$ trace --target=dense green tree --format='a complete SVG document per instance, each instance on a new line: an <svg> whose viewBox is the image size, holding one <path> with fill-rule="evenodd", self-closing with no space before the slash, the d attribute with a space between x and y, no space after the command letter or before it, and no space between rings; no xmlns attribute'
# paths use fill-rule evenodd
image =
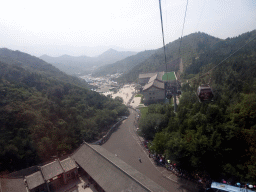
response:
<svg viewBox="0 0 256 192"><path fill-rule="evenodd" d="M128 115L128 110L120 98L112 99L91 91L77 84L70 83L70 76L67 81L58 80L48 74L47 75L40 73L28 71L19 66L15 66L1 62L1 55L0 58L0 144L0 162L1 166L0 171L8 170L13 171L37 164L43 161L47 161L54 156L60 156L71 152L80 145L83 140L89 142L100 138L117 120L119 116Z"/></svg>
<svg viewBox="0 0 256 192"><path fill-rule="evenodd" d="M183 84L182 91L177 113L168 117L168 125L150 137L153 138L152 149L159 153L163 153L170 159L176 162L179 167L188 171L209 174L214 179L224 178L242 182L251 182L255 181L255 156L255 148L256 134L255 129L256 115L256 95L255 85L256 79L255 66L256 64L254 59L255 53L255 47L251 47L245 51L242 51L229 60L224 63L225 67L216 68L210 75L212 79L212 86L214 94L214 102L208 103L199 103L195 93L200 81L192 81L188 84ZM201 62L205 62L213 57L207 56L204 61L202 58ZM203 70L207 70L208 65L204 66ZM225 46L222 43L218 46ZM155 112L154 108L151 112ZM165 110L164 114L168 114Z"/></svg>

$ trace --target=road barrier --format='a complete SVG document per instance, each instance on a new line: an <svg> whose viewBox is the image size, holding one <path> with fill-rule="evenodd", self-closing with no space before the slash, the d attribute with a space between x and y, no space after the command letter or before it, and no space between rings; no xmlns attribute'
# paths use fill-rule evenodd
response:
<svg viewBox="0 0 256 192"><path fill-rule="evenodd" d="M106 135L105 135L100 139L97 141L93 143L90 144L92 144L101 145L105 143L106 143L106 142L110 137L111 135L121 123L123 120L127 118L128 117L122 117L121 120L120 120L111 127L109 131L108 131Z"/></svg>

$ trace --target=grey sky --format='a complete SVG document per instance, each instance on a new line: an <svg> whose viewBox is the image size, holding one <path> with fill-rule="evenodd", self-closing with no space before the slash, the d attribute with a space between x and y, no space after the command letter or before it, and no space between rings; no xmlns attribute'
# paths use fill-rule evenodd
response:
<svg viewBox="0 0 256 192"><path fill-rule="evenodd" d="M96 55L108 48L117 46L125 49L134 50L156 49L162 46L160 17L158 0L72 0L67 1L63 0L46 0L42 1L30 0L8 0L1 2L0 13L0 47L23 51L36 56L40 56L46 54L53 56L58 56L64 54L76 56L84 54L90 56ZM256 29L256 0L189 0L186 21L184 31L184 35L199 31L204 32L210 35L224 39L228 37L233 37L245 32ZM166 43L173 41L181 36L183 22L187 0L162 0L163 17ZM90 46L91 47L97 47L89 50Z"/></svg>

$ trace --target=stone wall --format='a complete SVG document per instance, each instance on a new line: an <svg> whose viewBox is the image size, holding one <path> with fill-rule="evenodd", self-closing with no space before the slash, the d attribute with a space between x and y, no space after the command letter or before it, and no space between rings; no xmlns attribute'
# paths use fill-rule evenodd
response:
<svg viewBox="0 0 256 192"><path fill-rule="evenodd" d="M120 120L110 128L110 129L107 133L107 134L102 137L102 138L97 141L91 144L101 145L105 143L110 137L112 133L116 130L123 120L127 118L123 117L122 116L121 120Z"/></svg>
<svg viewBox="0 0 256 192"><path fill-rule="evenodd" d="M153 87L152 87L148 89L144 91L143 90L144 99L144 103L152 103L160 101L165 99L165 91L164 89L160 89Z"/></svg>

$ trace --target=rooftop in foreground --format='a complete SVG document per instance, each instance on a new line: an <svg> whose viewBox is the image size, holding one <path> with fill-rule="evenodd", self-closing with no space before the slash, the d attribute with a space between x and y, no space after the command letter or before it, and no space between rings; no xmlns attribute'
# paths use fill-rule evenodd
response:
<svg viewBox="0 0 256 192"><path fill-rule="evenodd" d="M67 171L76 169L78 165L82 174L81 177L75 177L69 182L65 182L60 186L54 191L58 192L63 191L69 192L74 191L92 191L94 192L103 190L107 192L134 191L139 191L141 192L146 191L165 192L166 190L144 175L105 149L98 145L91 145L84 142L71 156L61 161L59 159L40 167L41 172L37 170L34 172L15 178L8 177L4 178L0 178L0 192L26 192L32 190L41 190L41 186L46 191L49 182L52 182L52 178L59 179L59 181L64 178ZM91 189L82 187L89 182L89 181L94 184L89 188ZM86 176L83 180L82 178L85 173ZM63 177L57 177L61 175L59 174L63 174Z"/></svg>
<svg viewBox="0 0 256 192"><path fill-rule="evenodd" d="M81 168L82 168L101 186L103 190L108 191L114 192L125 191L153 191L162 192L166 191L166 190L144 175L129 165L124 162L113 154L108 151L100 146L96 145L90 145L85 143L71 156Z"/></svg>

